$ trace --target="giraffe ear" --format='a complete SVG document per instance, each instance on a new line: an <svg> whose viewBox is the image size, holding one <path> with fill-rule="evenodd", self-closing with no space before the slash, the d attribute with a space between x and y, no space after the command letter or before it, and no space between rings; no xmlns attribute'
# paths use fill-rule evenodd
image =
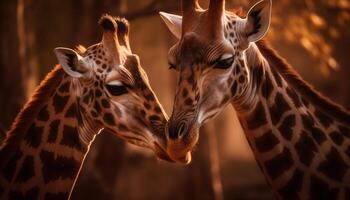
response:
<svg viewBox="0 0 350 200"><path fill-rule="evenodd" d="M248 12L248 14L246 20L245 29L245 33L247 37L248 42L255 42L259 40L264 37L264 36L267 32L270 24L271 18L271 13L272 1L270 0L262 0L254 5Z"/></svg>
<svg viewBox="0 0 350 200"><path fill-rule="evenodd" d="M82 58L78 53L73 50L68 48L58 47L54 49L54 51L59 62L59 63L67 74L73 77L78 78L85 76L85 75L89 70L89 68L84 65L83 62L79 62L83 59Z"/></svg>
<svg viewBox="0 0 350 200"><path fill-rule="evenodd" d="M182 27L182 16L172 14L164 12L159 12L160 15L162 19L165 23L170 31L172 32L175 37L179 39L181 37Z"/></svg>

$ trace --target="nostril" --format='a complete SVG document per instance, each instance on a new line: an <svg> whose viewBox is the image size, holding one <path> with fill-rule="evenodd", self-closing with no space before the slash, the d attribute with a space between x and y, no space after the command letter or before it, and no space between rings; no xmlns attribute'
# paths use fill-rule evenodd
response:
<svg viewBox="0 0 350 200"><path fill-rule="evenodd" d="M177 137L176 135L177 131L175 130L176 126L169 126L168 130L169 134L169 138L174 139L178 138Z"/></svg>
<svg viewBox="0 0 350 200"><path fill-rule="evenodd" d="M168 128L169 133L169 137L172 139L176 139L182 136L183 136L183 135L186 131L186 123L182 122L180 122L177 126L177 124L169 126L169 130Z"/></svg>
<svg viewBox="0 0 350 200"><path fill-rule="evenodd" d="M180 125L178 127L178 132L177 133L178 137L181 137L185 132L186 128L186 124L184 123L180 123Z"/></svg>

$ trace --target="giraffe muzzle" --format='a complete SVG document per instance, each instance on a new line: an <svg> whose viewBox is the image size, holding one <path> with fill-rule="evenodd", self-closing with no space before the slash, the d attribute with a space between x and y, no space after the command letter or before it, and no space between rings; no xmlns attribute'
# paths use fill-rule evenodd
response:
<svg viewBox="0 0 350 200"><path fill-rule="evenodd" d="M167 153L171 159L175 161L176 162L184 164L189 164L191 161L191 152L198 140L198 133L199 127L195 124L194 124L190 126L183 121L178 122L180 123L174 123L170 122L170 123L167 128L166 128L168 132L167 135L168 135L167 140Z"/></svg>

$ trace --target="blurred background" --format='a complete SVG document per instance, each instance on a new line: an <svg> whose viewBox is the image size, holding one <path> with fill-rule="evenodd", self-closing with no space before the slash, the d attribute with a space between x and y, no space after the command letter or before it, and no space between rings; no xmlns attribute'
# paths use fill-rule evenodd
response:
<svg viewBox="0 0 350 200"><path fill-rule="evenodd" d="M152 86L169 115L171 110L177 74L167 69L167 51L176 41L162 22L157 11L180 13L180 1L168 0L32 0L0 0L0 7L0 126L1 139L21 107L31 95L34 89L57 62L53 52L54 48L60 46L72 48L78 44L89 46L100 41L101 32L97 22L102 13L108 13L118 16L124 16L130 21L131 27L130 41L133 52L140 56L141 63L148 74ZM82 170L73 193L72 199L126 199L130 200L153 199L217 199L272 199L272 194L256 164L237 119L233 110L230 106L221 115L201 129L200 141L193 155L193 162L187 166L167 163L156 159L151 151L126 144L115 136L103 133L98 136L92 146ZM296 69L304 78L326 95L345 107L350 109L350 57L350 0L274 0L273 4L272 23L267 38L273 45ZM257 1L253 0L226 0L228 10L242 8L245 12ZM208 1L200 1L202 7L207 7Z"/></svg>

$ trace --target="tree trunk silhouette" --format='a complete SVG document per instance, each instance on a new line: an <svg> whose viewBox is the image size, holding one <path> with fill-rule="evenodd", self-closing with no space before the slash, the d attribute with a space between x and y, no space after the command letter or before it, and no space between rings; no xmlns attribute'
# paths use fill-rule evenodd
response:
<svg viewBox="0 0 350 200"><path fill-rule="evenodd" d="M36 37L35 30L33 30L34 25L33 21L33 16L28 14L27 11L31 9L33 1L31 0L18 0L17 9L17 22L18 32L19 50L20 70L21 68L22 83L25 94L25 99L29 99L34 91L38 84L38 64L36 52Z"/></svg>
<svg viewBox="0 0 350 200"><path fill-rule="evenodd" d="M185 190L187 195L186 199L197 200L210 200L214 199L215 195L214 196L214 191L211 184L212 182L210 167L209 149L208 142L208 131L205 126L201 128L199 141L195 151L192 152L192 162L186 168L185 175L186 173L185 186Z"/></svg>
<svg viewBox="0 0 350 200"><path fill-rule="evenodd" d="M193 159L191 163L186 170L186 185L187 199L202 200L211 200L213 199L218 200L222 200L223 196L220 173L220 169L218 153L216 136L215 127L215 123L216 122L212 121L203 126L200 131L200 136L197 148L193 153L192 158Z"/></svg>
<svg viewBox="0 0 350 200"><path fill-rule="evenodd" d="M2 113L0 116L0 125L2 130L7 130L20 109L25 99L23 93L24 95L24 89L22 86L22 80L20 64L19 58L19 47L17 31L17 1L9 0L0 1L0 16L1 20L0 29L0 46L1 44L0 53L0 109Z"/></svg>
<svg viewBox="0 0 350 200"><path fill-rule="evenodd" d="M220 170L220 165L218 147L217 133L217 129L216 127L220 126L220 122L218 121L214 121L207 123L206 126L208 133L208 140L210 163L212 182L212 186L214 193L215 200L222 200L223 198L223 193L221 177Z"/></svg>

